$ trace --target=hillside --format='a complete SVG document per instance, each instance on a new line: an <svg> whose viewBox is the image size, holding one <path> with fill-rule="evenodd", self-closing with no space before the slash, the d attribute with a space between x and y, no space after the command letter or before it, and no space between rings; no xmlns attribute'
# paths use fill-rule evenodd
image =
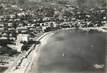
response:
<svg viewBox="0 0 107 73"><path fill-rule="evenodd" d="M107 0L0 0L0 2L6 2L14 4L23 5L21 6L25 5L23 6L30 6L28 5L32 6L36 5L31 3L40 3L45 4L45 2L47 6L47 3L50 4L52 3L66 5L67 4L71 5L82 8L94 8L98 7L99 8L106 7L106 4Z"/></svg>
<svg viewBox="0 0 107 73"><path fill-rule="evenodd" d="M69 3L70 5L70 3L74 5L76 5L80 7L105 7L106 6L106 2L107 0L29 0L29 1L42 2L48 2L52 3L52 2L65 4Z"/></svg>

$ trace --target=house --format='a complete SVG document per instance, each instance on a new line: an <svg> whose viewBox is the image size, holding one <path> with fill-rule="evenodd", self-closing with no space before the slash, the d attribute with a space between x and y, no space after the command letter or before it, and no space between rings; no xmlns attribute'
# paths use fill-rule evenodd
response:
<svg viewBox="0 0 107 73"><path fill-rule="evenodd" d="M28 29L27 27L17 27L16 32L19 33L27 33Z"/></svg>

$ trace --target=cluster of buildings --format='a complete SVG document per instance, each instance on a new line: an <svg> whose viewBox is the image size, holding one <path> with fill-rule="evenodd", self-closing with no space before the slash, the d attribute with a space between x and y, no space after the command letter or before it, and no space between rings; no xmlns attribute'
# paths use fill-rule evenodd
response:
<svg viewBox="0 0 107 73"><path fill-rule="evenodd" d="M9 13L0 15L0 39L10 40L15 41L17 39L17 35L20 34L27 34L34 35L41 32L46 32L58 29L65 28L77 28L75 27L83 28L92 27L96 27L105 26L103 25L107 24L107 17L106 13L107 9L105 8L94 8L83 10L72 6L68 6L63 8L58 8L54 6L52 7L45 7L41 6L36 8L22 8L17 5L13 4L14 5L10 4L6 5L6 3L1 3L0 5L2 9L9 11L13 11L12 13L8 14Z"/></svg>
<svg viewBox="0 0 107 73"><path fill-rule="evenodd" d="M16 50L20 52L22 51L22 47L26 48L26 46L28 47L29 45L30 44L25 42L29 42L30 38L31 37L36 37L34 36L39 34L37 33L42 33L52 31L59 29L66 28L81 28L96 27L100 27L105 25L106 23L107 25L107 13L106 15L107 9L105 8L99 8L81 9L70 5L64 6L55 5L49 6L41 6L33 7L29 8L25 6L26 7L23 7L12 2L15 1L17 2L17 0L11 0L11 3L5 2L10 0L6 0L2 2L0 2L0 46L7 46L7 44L11 46L12 47L18 49ZM21 2L26 1L24 0L18 0ZM12 45L15 44L15 47ZM12 43L11 45L9 44ZM23 3L22 4L23 6ZM21 43L22 42L24 43Z"/></svg>

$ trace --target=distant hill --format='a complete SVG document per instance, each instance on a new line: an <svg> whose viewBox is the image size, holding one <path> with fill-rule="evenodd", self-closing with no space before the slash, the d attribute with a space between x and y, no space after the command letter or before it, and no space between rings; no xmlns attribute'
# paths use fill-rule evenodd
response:
<svg viewBox="0 0 107 73"><path fill-rule="evenodd" d="M2 2L12 3L15 4L13 3L20 4L24 4L30 0L0 0L0 4Z"/></svg>
<svg viewBox="0 0 107 73"><path fill-rule="evenodd" d="M107 0L29 0L29 1L42 2L49 2L62 3L66 3L64 4L68 3L71 3L79 6L80 7L105 7L106 6L106 2Z"/></svg>
<svg viewBox="0 0 107 73"><path fill-rule="evenodd" d="M82 7L80 8L87 7L91 8L96 7L106 7L106 4L107 0L0 0L0 3L2 1L6 1L12 3L16 3L20 5L26 5L26 6L31 4L32 5L31 3L32 1L38 3L39 2L44 3L48 2L49 3L64 4L71 4L75 6Z"/></svg>

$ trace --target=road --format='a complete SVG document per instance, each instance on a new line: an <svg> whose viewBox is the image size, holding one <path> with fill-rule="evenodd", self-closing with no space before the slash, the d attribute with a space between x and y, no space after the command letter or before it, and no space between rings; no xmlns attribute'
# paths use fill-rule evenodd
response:
<svg viewBox="0 0 107 73"><path fill-rule="evenodd" d="M39 50L36 50L34 51L34 55L32 56L35 56L33 60L31 65L30 66L27 70L27 73L81 73L105 73L103 65L105 65L105 60L106 42L106 38L104 33L96 32L90 33L82 31L76 30L61 30L63 31L58 31L54 33L54 35L47 37L48 36L44 37L41 41L41 42L42 43L35 48ZM101 68L97 68L96 65L101 66L102 66Z"/></svg>

